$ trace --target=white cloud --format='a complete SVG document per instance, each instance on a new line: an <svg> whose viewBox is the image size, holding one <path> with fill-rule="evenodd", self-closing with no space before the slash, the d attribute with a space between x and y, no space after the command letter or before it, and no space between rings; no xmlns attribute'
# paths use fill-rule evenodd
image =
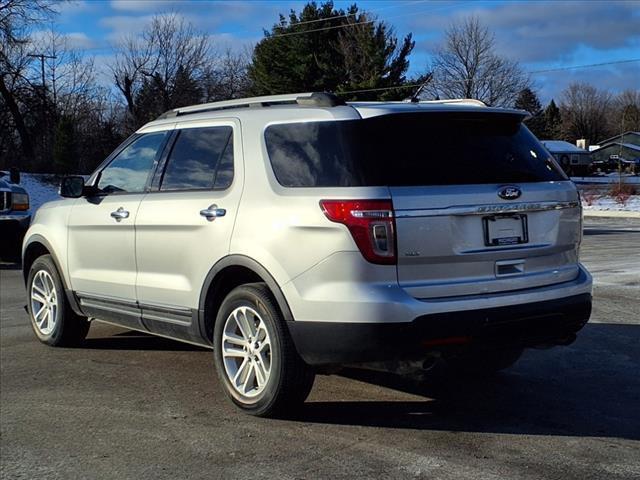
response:
<svg viewBox="0 0 640 480"><path fill-rule="evenodd" d="M152 14L136 16L130 16L126 15L103 17L99 22L101 26L111 30L106 36L106 39L113 42L117 42L128 36L139 36L155 17L159 17L172 15L181 18L186 22L194 23L194 19L192 16L174 12L164 12Z"/></svg>
<svg viewBox="0 0 640 480"><path fill-rule="evenodd" d="M131 35L137 35L141 34L145 27L150 23L152 16L113 16L101 18L99 22L102 27L105 27L111 31L106 35L106 39L113 42L119 41L124 37Z"/></svg>
<svg viewBox="0 0 640 480"><path fill-rule="evenodd" d="M593 1L585 2L563 1L520 1L471 5L471 8L461 8L454 12L417 16L409 22L408 29L413 31L417 40L415 51L412 55L412 70L421 71L420 66L425 65L424 70L428 69L429 60L436 47L442 42L445 31L452 23L474 15L495 34L497 52L520 62L526 70L539 70L556 66L580 65L640 57L640 9L637 2L627 1ZM558 100L562 91L571 83L578 81L590 83L600 89L607 89L614 93L627 89L638 89L640 74L640 63L635 63L594 68L567 70L531 75L542 102L546 104L553 98Z"/></svg>
<svg viewBox="0 0 640 480"><path fill-rule="evenodd" d="M55 35L57 38L56 42L58 49L78 50L82 50L94 48L96 46L94 41L87 36L84 32L55 33L50 30L38 30L40 31L35 31L30 34L30 40L32 44L40 49L47 49L50 47Z"/></svg>
<svg viewBox="0 0 640 480"><path fill-rule="evenodd" d="M110 5L113 10L131 12L152 12L175 7L183 2L172 0L111 0Z"/></svg>
<svg viewBox="0 0 640 480"><path fill-rule="evenodd" d="M53 7L61 16L65 16L74 15L78 13L82 13L86 12L91 11L99 5L95 2L90 2L86 0L73 0L68 2L59 2L53 5Z"/></svg>
<svg viewBox="0 0 640 480"><path fill-rule="evenodd" d="M78 49L80 50L93 48L96 46L95 42L91 39L83 32L72 32L65 34L68 44L69 48L74 49Z"/></svg>
<svg viewBox="0 0 640 480"><path fill-rule="evenodd" d="M248 15L264 6L260 2L244 1L198 1L176 0L111 0L110 5L113 10L120 12L127 12L132 14L141 13L153 13L173 11L174 12L181 12L196 13L199 19L207 21L213 20L217 23L228 20L239 20L246 19Z"/></svg>
<svg viewBox="0 0 640 480"><path fill-rule="evenodd" d="M616 94L628 89L638 89L638 78L640 78L640 62L585 69L566 70L537 75L534 79L539 87L539 95L542 102L546 104L553 98L559 105L561 98L562 91L572 83L581 82L589 83L599 89L608 91Z"/></svg>
<svg viewBox="0 0 640 480"><path fill-rule="evenodd" d="M539 1L541 2L508 2L490 6L460 10L451 15L433 15L416 18L410 25L415 32L435 30L441 33L453 22L472 15L477 16L496 35L496 45L501 53L523 62L567 61L580 46L603 50L634 47L640 48L640 10L637 2L575 2L571 1L557 2ZM433 42L419 44L418 48L432 48Z"/></svg>
<svg viewBox="0 0 640 480"><path fill-rule="evenodd" d="M242 38L230 33L215 33L208 36L212 46L217 53L222 53L228 50L235 54L243 54L252 49L252 47L263 37L242 37Z"/></svg>

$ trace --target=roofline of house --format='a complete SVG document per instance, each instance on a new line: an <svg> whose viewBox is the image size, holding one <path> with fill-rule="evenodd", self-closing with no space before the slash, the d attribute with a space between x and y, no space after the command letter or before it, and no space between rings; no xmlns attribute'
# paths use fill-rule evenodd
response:
<svg viewBox="0 0 640 480"><path fill-rule="evenodd" d="M639 135L640 137L640 132L634 131L627 131L625 132L612 137L608 138L597 143L598 144L603 144L608 142L614 139L621 137L625 136L623 135L632 134Z"/></svg>

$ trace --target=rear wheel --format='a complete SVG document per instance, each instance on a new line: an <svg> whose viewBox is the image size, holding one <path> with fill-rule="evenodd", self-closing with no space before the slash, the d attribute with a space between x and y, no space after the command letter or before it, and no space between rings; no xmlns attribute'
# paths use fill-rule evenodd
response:
<svg viewBox="0 0 640 480"><path fill-rule="evenodd" d="M281 314L268 288L263 284L251 284L238 287L227 296L218 313L214 330L214 356L217 373L226 394L235 405L247 413L258 416L277 416L289 411L304 402L313 385L314 373L299 356L293 344Z"/></svg>
<svg viewBox="0 0 640 480"><path fill-rule="evenodd" d="M85 338L88 332L90 324L85 317L78 316L69 306L59 274L50 255L45 255L36 259L30 269L27 283L28 301L28 310L33 331L41 342L53 346L74 346L80 344Z"/></svg>

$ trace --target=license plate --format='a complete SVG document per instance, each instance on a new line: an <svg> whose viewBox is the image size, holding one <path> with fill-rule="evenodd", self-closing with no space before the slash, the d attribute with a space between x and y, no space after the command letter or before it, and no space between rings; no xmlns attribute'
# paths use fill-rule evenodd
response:
<svg viewBox="0 0 640 480"><path fill-rule="evenodd" d="M517 215L498 215L483 217L483 221L485 245L490 246L499 246L523 244L528 242L527 215L515 214Z"/></svg>

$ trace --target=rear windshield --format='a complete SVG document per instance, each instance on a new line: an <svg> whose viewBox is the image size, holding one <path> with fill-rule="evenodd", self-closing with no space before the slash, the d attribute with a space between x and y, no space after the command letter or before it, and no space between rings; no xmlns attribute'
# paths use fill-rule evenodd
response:
<svg viewBox="0 0 640 480"><path fill-rule="evenodd" d="M313 122L271 125L265 131L266 146L276 178L283 187L389 186L409 186L532 182L566 180L565 175L541 144L521 123L519 117L509 114L412 113L387 115L360 120Z"/></svg>

